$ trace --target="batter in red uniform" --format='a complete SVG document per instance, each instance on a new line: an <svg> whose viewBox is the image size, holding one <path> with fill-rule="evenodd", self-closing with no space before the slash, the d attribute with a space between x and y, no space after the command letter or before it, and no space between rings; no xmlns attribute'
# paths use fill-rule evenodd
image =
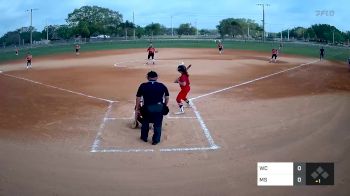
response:
<svg viewBox="0 0 350 196"><path fill-rule="evenodd" d="M154 55L156 51L156 50L152 45L151 43L147 50L148 54L147 60L148 59L146 63L147 64L148 64L150 59L152 59L152 63L155 64Z"/></svg>
<svg viewBox="0 0 350 196"><path fill-rule="evenodd" d="M179 112L175 113L176 114L183 114L184 112L184 106L182 102L183 99L186 103L186 107L190 107L190 103L188 99L187 98L187 94L189 93L190 89L190 85L189 74L188 74L186 66L184 64L180 64L178 67L178 72L182 73L181 74L181 76L174 82L179 83L181 90L177 96L176 100L178 104L179 108Z"/></svg>

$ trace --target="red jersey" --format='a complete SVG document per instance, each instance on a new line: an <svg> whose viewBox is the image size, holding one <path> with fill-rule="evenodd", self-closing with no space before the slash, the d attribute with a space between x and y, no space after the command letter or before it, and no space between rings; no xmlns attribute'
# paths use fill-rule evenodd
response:
<svg viewBox="0 0 350 196"><path fill-rule="evenodd" d="M178 82L179 81L180 82L184 82L187 84L185 86L181 86L180 84L181 89L188 88L190 85L189 76L185 74L182 74L179 78Z"/></svg>
<svg viewBox="0 0 350 196"><path fill-rule="evenodd" d="M274 49L272 49L272 54L276 54L277 55L278 54L278 50Z"/></svg>
<svg viewBox="0 0 350 196"><path fill-rule="evenodd" d="M147 52L152 53L152 54L155 53L155 48L151 47L150 46L147 50Z"/></svg>
<svg viewBox="0 0 350 196"><path fill-rule="evenodd" d="M32 60L32 55L27 55L26 60Z"/></svg>

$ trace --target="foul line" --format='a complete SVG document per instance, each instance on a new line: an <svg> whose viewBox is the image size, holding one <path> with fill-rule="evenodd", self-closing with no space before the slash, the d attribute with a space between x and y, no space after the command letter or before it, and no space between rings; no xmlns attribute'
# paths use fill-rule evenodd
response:
<svg viewBox="0 0 350 196"><path fill-rule="evenodd" d="M14 78L22 80L33 83L39 85L45 86L46 87L55 89L74 94L86 97L103 101L111 103L113 102L117 102L118 101L114 101L107 99L101 98L93 96L78 92L66 89L63 88L50 85L39 82L25 78L20 77L8 74L2 73L0 71L0 74L5 76Z"/></svg>
<svg viewBox="0 0 350 196"><path fill-rule="evenodd" d="M193 100L190 100L190 104L197 118L197 119L199 122L204 134L207 139L209 143L210 148L218 149L220 147L216 145L210 133L210 132L201 116L200 112L198 111L196 107L192 101Z"/></svg>
<svg viewBox="0 0 350 196"><path fill-rule="evenodd" d="M271 74L257 78L252 80L235 85L218 90L205 94L189 99L191 100L195 100L201 98L206 97L210 95L216 94L230 89L238 87L255 82L261 80L272 77L273 76L290 71L308 65L313 64L317 62L319 62L319 60L311 62L303 64L302 64L298 66L284 70Z"/></svg>

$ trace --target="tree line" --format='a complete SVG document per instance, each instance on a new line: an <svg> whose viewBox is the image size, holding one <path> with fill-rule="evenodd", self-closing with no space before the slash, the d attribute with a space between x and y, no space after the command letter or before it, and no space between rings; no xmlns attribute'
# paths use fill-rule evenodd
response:
<svg viewBox="0 0 350 196"><path fill-rule="evenodd" d="M229 18L221 20L217 26L217 30L209 30L203 29L199 30L189 23L180 24L179 27L172 29L158 23L151 23L144 27L139 26L127 20L123 21L122 15L117 11L106 8L95 6L84 6L75 10L67 15L66 24L60 25L50 25L40 32L33 28L27 27L23 27L16 30L8 32L0 38L0 43L4 45L22 45L30 42L30 33L32 29L33 40L38 41L43 39L56 40L67 40L78 37L85 38L95 37L99 35L106 35L114 37L123 37L127 38L134 35L139 38L146 36L171 35L175 35L180 37L184 35L218 35L222 38L228 37L231 38L247 38L260 39L263 35L263 30L261 26L253 20L241 18ZM333 40L333 34L336 41L340 43L349 40L350 32L342 32L333 26L322 24L317 24L308 28L300 27L293 28L289 32L291 38L303 40L312 40L322 42L329 42ZM285 37L288 32L284 31L282 33Z"/></svg>
<svg viewBox="0 0 350 196"><path fill-rule="evenodd" d="M333 37L335 42L335 43L339 44L340 43L348 43L350 39L350 31L344 32L341 31L335 27L327 24L315 24L308 28L300 27L296 27L290 30L289 31L289 35L292 39L314 41L324 43L333 43ZM288 34L288 30L286 30L281 33L284 37Z"/></svg>

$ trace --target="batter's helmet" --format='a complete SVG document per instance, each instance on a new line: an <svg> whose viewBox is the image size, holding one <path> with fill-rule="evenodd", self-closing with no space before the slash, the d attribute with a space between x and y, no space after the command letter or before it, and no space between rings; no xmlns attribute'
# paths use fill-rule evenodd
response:
<svg viewBox="0 0 350 196"><path fill-rule="evenodd" d="M180 72L186 72L186 66L184 65L179 65L177 70Z"/></svg>

